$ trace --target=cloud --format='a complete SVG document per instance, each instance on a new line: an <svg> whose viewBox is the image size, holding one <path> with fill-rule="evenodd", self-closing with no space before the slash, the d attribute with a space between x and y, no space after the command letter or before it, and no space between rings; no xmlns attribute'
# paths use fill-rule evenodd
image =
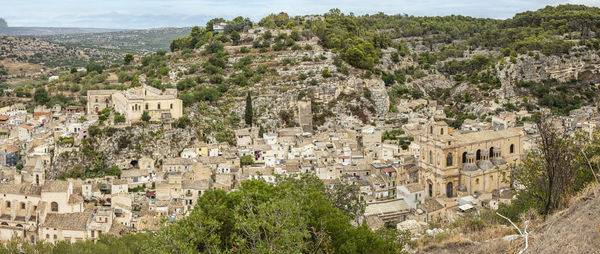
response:
<svg viewBox="0 0 600 254"><path fill-rule="evenodd" d="M124 28L144 28L168 26L178 27L185 26L202 25L212 18L217 17L232 18L236 16L242 16L249 17L256 21L270 13L287 12L291 15L322 14L333 8L338 8L346 13L352 12L357 15L370 14L381 12L388 14L406 14L418 16L440 16L452 14L492 18L508 18L519 12L538 9L548 5L555 5L564 3L581 4L592 6L600 6L599 0L479 0L475 1L459 0L383 0L375 1L353 0L200 0L102 0L98 1L80 0L47 1L39 0L29 0L27 1L16 1L3 7L0 11L0 17L4 17L11 26L46 26L69 27Z"/></svg>

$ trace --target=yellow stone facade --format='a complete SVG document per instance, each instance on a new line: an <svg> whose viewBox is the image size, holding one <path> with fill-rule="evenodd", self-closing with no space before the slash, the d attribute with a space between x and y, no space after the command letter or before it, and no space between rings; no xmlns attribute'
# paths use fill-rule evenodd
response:
<svg viewBox="0 0 600 254"><path fill-rule="evenodd" d="M509 165L519 163L522 155L523 138L520 130L514 128L497 131L489 130L466 133L461 133L452 129L444 122L431 122L425 125L425 130L414 139L419 146L420 154L418 161L419 171L419 180L425 187L425 194L430 197L452 197L470 195L477 193L488 192L510 186L509 177L510 172Z"/></svg>
<svg viewBox="0 0 600 254"><path fill-rule="evenodd" d="M159 89L145 85L139 87L131 88L125 91L111 90L88 90L87 114L96 114L105 108L111 108L125 116L127 122L130 123L140 121L143 113L147 111L153 121L157 121L169 119L177 119L181 117L183 113L183 108L182 101L177 98L177 89L166 89L164 92Z"/></svg>

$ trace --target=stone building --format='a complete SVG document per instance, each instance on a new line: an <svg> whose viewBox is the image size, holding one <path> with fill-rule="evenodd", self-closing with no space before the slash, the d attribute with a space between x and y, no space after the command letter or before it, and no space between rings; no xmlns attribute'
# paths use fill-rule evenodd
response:
<svg viewBox="0 0 600 254"><path fill-rule="evenodd" d="M303 131L304 132L308 133L312 133L313 131L312 114L312 110L311 101L309 100L300 100L297 102L298 108L298 122Z"/></svg>
<svg viewBox="0 0 600 254"><path fill-rule="evenodd" d="M83 212L83 198L78 194L73 192L73 184L60 181L46 181L38 184L34 183L6 183L0 184L0 241L7 241L11 239L14 234L30 242L36 242L39 238L44 238L41 234L40 228L55 217L55 214L71 214ZM67 216L61 223L65 223L71 217Z"/></svg>
<svg viewBox="0 0 600 254"><path fill-rule="evenodd" d="M96 114L105 108L111 108L125 116L127 123L140 121L143 113L147 111L152 120L157 121L171 119L176 119L182 116L183 112L182 100L177 99L177 89L165 89L165 91L149 86L143 85L144 86L131 88L125 91L113 90L88 90L87 101L88 99L87 114Z"/></svg>
<svg viewBox="0 0 600 254"><path fill-rule="evenodd" d="M523 153L523 138L519 130L513 128L497 131L490 130L466 133L455 131L444 122L435 122L431 121L425 126L425 130L415 138L415 142L421 147L418 162L420 182L425 185L425 193L427 197L453 197L467 195L471 195L476 192L488 192L509 186L509 164L518 163Z"/></svg>

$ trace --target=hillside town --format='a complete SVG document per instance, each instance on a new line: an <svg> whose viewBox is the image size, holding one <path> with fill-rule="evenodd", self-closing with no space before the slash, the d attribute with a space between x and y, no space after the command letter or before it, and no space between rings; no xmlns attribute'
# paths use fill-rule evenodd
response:
<svg viewBox="0 0 600 254"><path fill-rule="evenodd" d="M0 161L2 165L0 241L8 241L15 235L33 243L40 240L51 242L63 241L72 242L98 239L101 234L119 234L159 229L162 218L174 220L184 217L194 206L199 196L211 189L236 190L243 180L260 179L273 184L279 177L305 173L314 174L330 187L341 182L360 187L360 200L366 203L364 214L356 223L365 223L374 230L390 223L415 232L435 221L451 219L459 214L484 207L497 208L499 203L509 204L519 183L510 182L510 166L518 163L532 145L531 140L537 134L530 122L520 121L531 116L530 112L500 113L493 117L491 122L467 121L458 129L451 128L445 122L433 120L443 110L432 100L413 100L404 102L405 108L399 110L405 117L405 123L400 125L387 124L363 125L359 123L313 131L310 113L305 102L297 104L300 127L278 129L263 133L256 127L235 130L235 145L195 141L172 157L156 154L128 160L119 175L80 179L57 179L50 171L57 158L74 149L90 136L88 128L98 122L104 110L121 114L127 119L111 128L141 128L141 112L150 112L152 124L170 128L169 123L182 116L181 100L176 99L176 90L161 91L145 85L120 92L97 90L88 90L88 108L55 106L51 108L40 106L28 113L22 103L0 108L2 141ZM560 119L561 127L573 131L579 130L591 134L598 123L598 113L596 107L583 107ZM410 108L415 105L423 106L429 114L415 113ZM402 140L389 139L390 133L398 133L411 138Z"/></svg>
<svg viewBox="0 0 600 254"><path fill-rule="evenodd" d="M349 12L345 8L295 16L283 12L217 17L212 14L184 22L187 27L140 28L12 27L0 17L0 253L486 253L592 253L600 243L600 132L600 8L570 3L521 12L524 6L505 17L465 16L455 11L447 16ZM468 2L469 6L494 5Z"/></svg>

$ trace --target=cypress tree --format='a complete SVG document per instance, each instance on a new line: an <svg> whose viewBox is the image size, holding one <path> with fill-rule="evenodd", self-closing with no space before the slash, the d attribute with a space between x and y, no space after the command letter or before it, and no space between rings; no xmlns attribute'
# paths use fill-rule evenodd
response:
<svg viewBox="0 0 600 254"><path fill-rule="evenodd" d="M252 100L250 92L248 92L246 99L246 103L245 114L244 118L247 125L252 125L253 117Z"/></svg>

